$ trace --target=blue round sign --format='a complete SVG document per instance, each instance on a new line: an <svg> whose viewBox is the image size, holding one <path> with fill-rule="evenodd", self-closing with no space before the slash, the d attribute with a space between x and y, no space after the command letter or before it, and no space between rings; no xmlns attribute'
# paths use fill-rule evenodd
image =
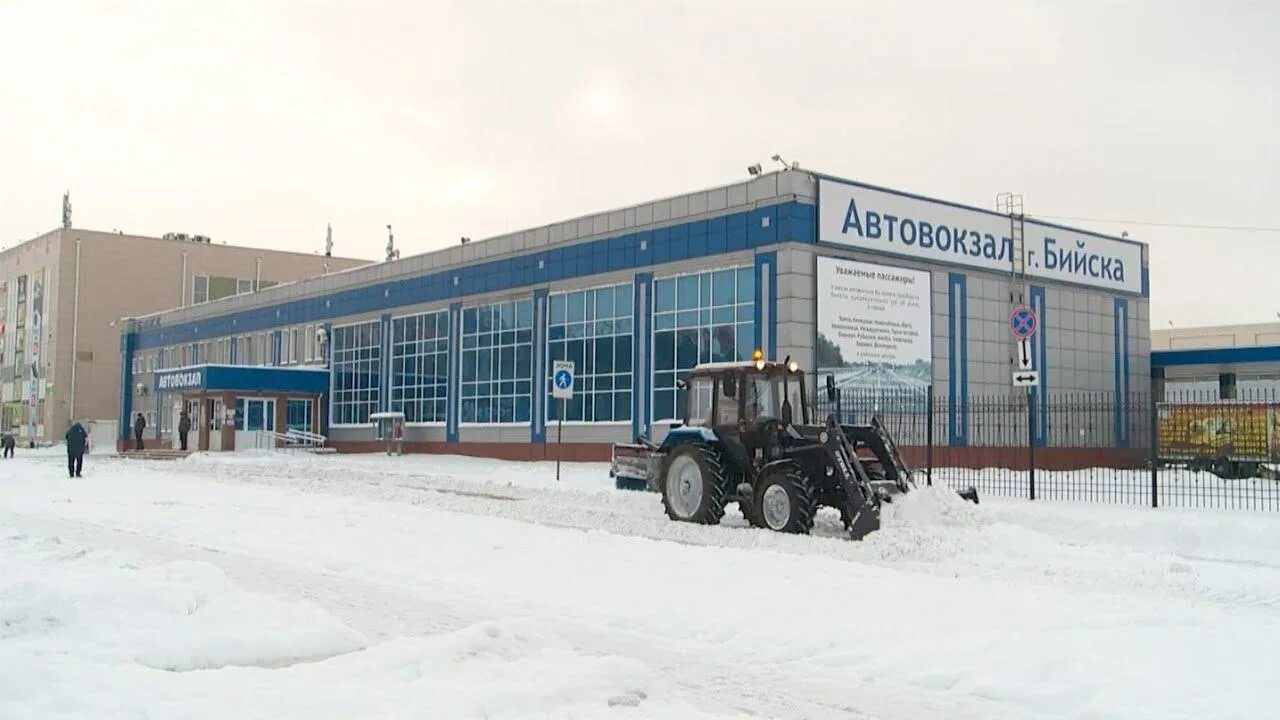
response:
<svg viewBox="0 0 1280 720"><path fill-rule="evenodd" d="M1010 318L1010 328L1015 338L1021 339L1030 337L1035 334L1038 328L1038 318L1034 311L1030 308L1026 306L1019 306L1012 311Z"/></svg>
<svg viewBox="0 0 1280 720"><path fill-rule="evenodd" d="M554 382L557 387L561 389L566 389L572 386L573 380L572 374L567 370L562 369L556 372L554 376Z"/></svg>

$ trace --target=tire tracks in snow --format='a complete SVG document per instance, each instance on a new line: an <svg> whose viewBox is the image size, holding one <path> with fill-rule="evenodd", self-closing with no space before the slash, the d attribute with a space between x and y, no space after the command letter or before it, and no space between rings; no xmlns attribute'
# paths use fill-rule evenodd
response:
<svg viewBox="0 0 1280 720"><path fill-rule="evenodd" d="M847 541L835 511L823 508L811 536L777 534L749 527L741 515L731 508L719 528L668 521L655 494L607 490L592 492L567 488L524 487L487 480L471 480L450 473L381 472L345 467L340 477L324 477L318 471L323 465L274 459L253 463L186 463L183 469L219 482L241 482L425 506L434 510L499 518L546 527L600 533L703 547L718 547L831 559L933 576L1004 581L1013 573L1023 581L1057 588L1066 583L1083 592L1107 591L1117 584L1235 607L1241 603L1262 608L1274 608L1280 601L1266 592L1202 584L1193 567L1122 546L1102 546L1106 562L1097 563L1098 547L1076 547L1053 535L1046 536L1064 561L1051 568L1043 564L1043 555L1022 556L1006 547L994 553L993 543L1017 543L1007 532L1043 534L1036 530L987 517L980 526L954 525L948 528L888 527L857 544Z"/></svg>
<svg viewBox="0 0 1280 720"><path fill-rule="evenodd" d="M709 711L733 711L752 718L805 718L994 720L1046 716L993 699L873 678L849 677L836 668L816 673L813 666L795 662L755 662L729 645L647 635L525 612L474 597L440 597L351 573L222 548L216 538L197 542L120 525L53 517L9 513L3 526L31 536L56 538L79 545L132 552L151 562L200 561L219 566L235 583L255 592L298 599L321 606L370 639L372 644L398 637L443 633L498 619L526 619L555 634L585 654L625 656L640 661L671 683L678 696ZM189 506L188 512L199 512L204 508Z"/></svg>

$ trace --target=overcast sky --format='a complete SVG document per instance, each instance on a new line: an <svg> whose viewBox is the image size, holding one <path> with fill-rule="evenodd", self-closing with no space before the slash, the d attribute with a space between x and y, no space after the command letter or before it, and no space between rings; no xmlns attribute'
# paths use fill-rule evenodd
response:
<svg viewBox="0 0 1280 720"><path fill-rule="evenodd" d="M732 181L774 153L831 174L986 207L1001 190L1022 192L1029 214L1196 224L1280 227L1280 14L1275 3L1094 3L716 2L239 2L89 3L0 1L0 245L12 245L58 226L62 190L71 188L76 227L155 234L171 231L210 235L216 241L314 252L322 248L326 222L333 222L337 254L380 258L389 222L405 255L636 202ZM1279 308L1280 234L1061 221L1150 243L1153 326L1275 320Z"/></svg>

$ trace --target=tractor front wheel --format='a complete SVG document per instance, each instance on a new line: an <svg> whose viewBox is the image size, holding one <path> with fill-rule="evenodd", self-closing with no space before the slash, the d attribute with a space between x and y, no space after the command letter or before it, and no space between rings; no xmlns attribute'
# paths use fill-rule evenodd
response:
<svg viewBox="0 0 1280 720"><path fill-rule="evenodd" d="M672 520L702 524L718 524L724 515L726 484L720 457L711 447L698 443L688 443L671 450L664 460L660 484L664 509Z"/></svg>
<svg viewBox="0 0 1280 720"><path fill-rule="evenodd" d="M752 512L762 525L774 531L801 534L807 534L813 526L817 503L813 485L798 464L790 461L776 464L766 469L756 485Z"/></svg>

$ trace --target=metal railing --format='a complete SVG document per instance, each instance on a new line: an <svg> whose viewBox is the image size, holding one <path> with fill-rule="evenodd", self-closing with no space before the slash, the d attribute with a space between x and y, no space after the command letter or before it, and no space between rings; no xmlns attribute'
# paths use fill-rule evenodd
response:
<svg viewBox="0 0 1280 720"><path fill-rule="evenodd" d="M1280 511L1280 396L1272 392L1243 392L1233 400L1199 393L1169 394L1154 398L1151 394L1065 393L956 397L925 391L841 391L834 401L820 396L816 405L819 420L834 412L845 423L865 424L877 416L901 448L908 463L923 470L930 480L957 487L973 485L982 495L1168 507Z"/></svg>
<svg viewBox="0 0 1280 720"><path fill-rule="evenodd" d="M327 448L327 438L322 435L294 429L290 429L283 433L265 430L256 431L254 437L254 448L258 450L285 450L314 451Z"/></svg>

